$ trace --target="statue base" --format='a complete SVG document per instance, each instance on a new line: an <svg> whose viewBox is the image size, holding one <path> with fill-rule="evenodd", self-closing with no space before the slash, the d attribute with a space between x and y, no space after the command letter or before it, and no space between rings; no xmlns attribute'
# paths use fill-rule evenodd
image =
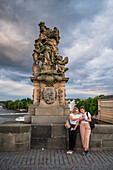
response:
<svg viewBox="0 0 113 170"><path fill-rule="evenodd" d="M44 124L42 123L47 124L60 124L60 123L64 124L67 116L69 116L70 109L66 106L55 106L43 107L35 105L31 105L33 106L30 106L28 111L29 115L27 116L25 116L25 123L38 124Z"/></svg>

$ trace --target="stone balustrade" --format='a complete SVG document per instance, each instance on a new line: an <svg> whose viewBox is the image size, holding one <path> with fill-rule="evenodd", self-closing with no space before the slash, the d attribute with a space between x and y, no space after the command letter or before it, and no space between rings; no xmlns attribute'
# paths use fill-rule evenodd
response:
<svg viewBox="0 0 113 170"><path fill-rule="evenodd" d="M33 124L35 125L25 124L1 124L0 127L0 151L18 151L27 150L31 148L36 148L63 149L68 149L68 144L69 140L68 135L68 130L66 130L64 124L53 124L41 125ZM113 150L113 125L96 125L91 134L90 139L90 150ZM78 133L77 138L75 149L76 150L82 150L82 147L80 133Z"/></svg>
<svg viewBox="0 0 113 170"><path fill-rule="evenodd" d="M0 151L19 151L26 150L30 149L31 133L31 125L25 124L1 124L0 127Z"/></svg>

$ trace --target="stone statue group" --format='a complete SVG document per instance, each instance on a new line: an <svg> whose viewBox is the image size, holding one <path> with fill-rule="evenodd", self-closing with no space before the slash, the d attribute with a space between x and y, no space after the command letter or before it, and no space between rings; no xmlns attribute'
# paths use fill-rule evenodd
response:
<svg viewBox="0 0 113 170"><path fill-rule="evenodd" d="M63 57L59 55L58 57L58 48L57 46L59 42L60 37L58 28L56 26L52 31L51 29L46 27L44 22L39 21L41 22L39 23L40 31L39 38L35 40L35 44L34 45L35 47L33 55L34 62L33 67L33 74L36 78L40 72L45 70L45 71L49 70L47 71L53 70L57 70L57 72L62 74L62 75L69 69L64 67L68 62L68 57L65 57L63 61Z"/></svg>

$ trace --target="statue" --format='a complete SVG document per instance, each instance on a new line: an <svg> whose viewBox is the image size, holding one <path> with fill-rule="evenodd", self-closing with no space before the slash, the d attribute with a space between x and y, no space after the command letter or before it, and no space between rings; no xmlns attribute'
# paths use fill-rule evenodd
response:
<svg viewBox="0 0 113 170"><path fill-rule="evenodd" d="M35 40L35 44L34 45L35 47L33 57L35 64L34 62L33 69L33 74L35 77L39 75L40 74L42 70L45 71L49 70L51 73L51 71L55 71L62 74L63 77L64 73L64 72L68 70L68 68L64 68L64 67L68 62L68 57L66 57L63 61L63 57L59 56L58 55L58 48L57 46L59 42L60 37L58 28L56 26L52 31L51 29L46 27L44 22L41 22L40 20L39 28L40 26L40 31L39 38ZM39 67L39 64L40 60L42 64ZM58 70L56 69L58 66Z"/></svg>

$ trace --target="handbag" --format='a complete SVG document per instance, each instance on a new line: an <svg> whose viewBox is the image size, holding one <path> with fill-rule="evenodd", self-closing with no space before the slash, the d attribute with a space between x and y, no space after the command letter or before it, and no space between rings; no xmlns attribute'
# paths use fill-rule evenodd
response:
<svg viewBox="0 0 113 170"><path fill-rule="evenodd" d="M95 126L93 118L91 118L91 122L89 122L89 124L91 128L92 131L95 127ZM87 115L88 118L88 112L86 113Z"/></svg>
<svg viewBox="0 0 113 170"><path fill-rule="evenodd" d="M71 126L68 120L67 119L65 125L66 129L69 129Z"/></svg>

